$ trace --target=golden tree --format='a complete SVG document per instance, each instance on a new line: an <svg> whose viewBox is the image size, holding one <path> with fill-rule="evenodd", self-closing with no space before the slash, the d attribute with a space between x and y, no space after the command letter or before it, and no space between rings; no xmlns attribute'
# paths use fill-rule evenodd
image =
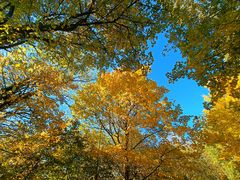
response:
<svg viewBox="0 0 240 180"><path fill-rule="evenodd" d="M106 154L118 164L118 172L126 179L156 177L184 177L184 164L187 160L187 155L191 154L190 152L191 142L190 137L193 130L187 126L189 118L185 116L180 117L181 111L180 106L175 106L163 96L168 91L163 87L158 87L154 81L147 79L142 70L133 72L129 71L124 72L117 70L111 73L102 74L95 83L85 85L77 94L75 98L75 103L72 108L74 116L82 123L81 127L87 136L92 137L92 143L96 145L93 150L97 155Z"/></svg>

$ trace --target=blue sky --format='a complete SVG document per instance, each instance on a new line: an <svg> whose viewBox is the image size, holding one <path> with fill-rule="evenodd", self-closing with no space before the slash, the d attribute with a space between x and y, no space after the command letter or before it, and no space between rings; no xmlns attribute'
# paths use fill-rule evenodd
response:
<svg viewBox="0 0 240 180"><path fill-rule="evenodd" d="M163 86L170 90L167 96L171 102L175 100L176 104L180 104L182 108L185 115L201 115L203 110L203 95L208 95L208 90L202 87L199 87L195 81L187 79L181 79L173 84L169 84L166 75L166 73L171 71L176 61L183 59L181 55L180 51L174 52L174 50L170 51L164 56L162 53L164 47L167 43L167 39L163 35L159 35L156 45L152 48L150 48L154 58L154 62L152 66L152 71L148 77L153 80L157 82L159 86Z"/></svg>

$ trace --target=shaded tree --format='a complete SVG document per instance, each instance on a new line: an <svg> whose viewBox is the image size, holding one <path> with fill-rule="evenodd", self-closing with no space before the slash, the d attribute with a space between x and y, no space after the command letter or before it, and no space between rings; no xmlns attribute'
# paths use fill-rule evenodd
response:
<svg viewBox="0 0 240 180"><path fill-rule="evenodd" d="M165 3L165 7L167 10L166 19L165 19L169 26L167 33L169 37L169 42L173 44L176 47L180 49L183 56L186 60L177 62L173 70L168 75L170 82L173 82L180 78L185 77L193 79L200 85L209 88L212 97L212 101L215 102L218 98L223 96L226 92L226 87L229 81L231 81L231 95L239 98L239 90L236 89L240 66L239 53L239 36L240 32L239 1L214 0L212 1L196 1L190 0L188 1L169 1Z"/></svg>

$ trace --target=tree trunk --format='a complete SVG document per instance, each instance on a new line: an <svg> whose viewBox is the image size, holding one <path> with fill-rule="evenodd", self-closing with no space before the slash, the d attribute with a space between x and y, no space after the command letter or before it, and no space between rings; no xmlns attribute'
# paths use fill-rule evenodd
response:
<svg viewBox="0 0 240 180"><path fill-rule="evenodd" d="M126 140L125 146L126 156L125 157L126 161L125 168L125 172L124 177L125 175L125 180L130 180L130 168L128 155L128 151L129 147L128 148L129 144L129 133L128 130L125 134L125 142Z"/></svg>
<svg viewBox="0 0 240 180"><path fill-rule="evenodd" d="M125 167L125 180L130 180L130 167L131 166L127 165Z"/></svg>

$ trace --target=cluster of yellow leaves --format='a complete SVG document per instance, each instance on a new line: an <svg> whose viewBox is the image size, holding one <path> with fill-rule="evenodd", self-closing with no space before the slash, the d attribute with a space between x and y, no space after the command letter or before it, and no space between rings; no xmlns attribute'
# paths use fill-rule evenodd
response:
<svg viewBox="0 0 240 180"><path fill-rule="evenodd" d="M37 132L33 134L28 133L20 134L19 131L24 130L19 128L15 134L7 137L1 138L0 153L0 158L2 163L1 166L1 171L4 167L8 171L4 174L13 173L13 177L23 179L30 172L31 172L35 165L36 165L42 161L44 157L48 154L55 157L58 149L53 147L60 141L61 129L56 129L46 130L41 132ZM19 137L15 137L15 135L18 136Z"/></svg>
<svg viewBox="0 0 240 180"><path fill-rule="evenodd" d="M240 121L239 103L240 103L239 99L234 98L226 94L225 96L217 101L215 105L211 110L206 112L207 118L206 130L205 130L207 135L205 140L209 143L214 143L221 144L224 148L224 158L228 159L229 158L233 158L237 161L240 161L240 155L239 157L240 152L238 147L240 146L240 131L239 133L240 124L239 119Z"/></svg>

